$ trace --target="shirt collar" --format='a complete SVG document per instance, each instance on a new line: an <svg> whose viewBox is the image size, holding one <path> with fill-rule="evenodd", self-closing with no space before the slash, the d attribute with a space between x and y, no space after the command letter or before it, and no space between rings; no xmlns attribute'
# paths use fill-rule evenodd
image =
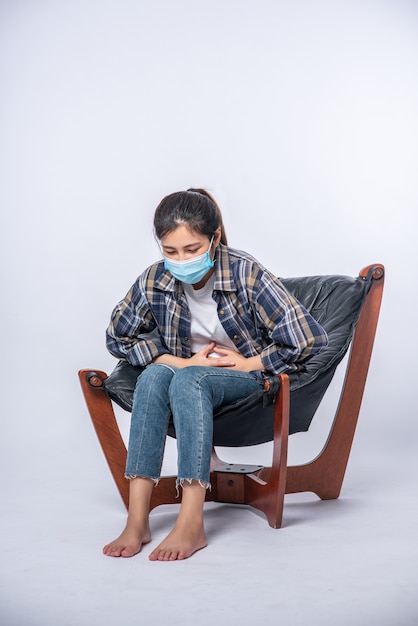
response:
<svg viewBox="0 0 418 626"><path fill-rule="evenodd" d="M222 291L235 291L236 289L235 282L232 274L230 256L229 251L227 246L223 244L219 244L215 256L215 274L214 289Z"/></svg>

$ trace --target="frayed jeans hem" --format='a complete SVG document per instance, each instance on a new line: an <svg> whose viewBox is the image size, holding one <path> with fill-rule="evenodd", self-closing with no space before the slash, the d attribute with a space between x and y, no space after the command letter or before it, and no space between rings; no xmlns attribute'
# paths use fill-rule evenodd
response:
<svg viewBox="0 0 418 626"><path fill-rule="evenodd" d="M155 488L158 484L160 480L160 478L156 478L147 476L139 475L125 474L125 479L130 480L132 480L138 478L152 480L154 483Z"/></svg>
<svg viewBox="0 0 418 626"><path fill-rule="evenodd" d="M179 497L179 488L184 488L185 483L189 484L190 486L193 482L193 481L197 482L200 486L207 490L211 491L211 486L210 482L207 482L200 479L184 478L177 478L176 483L176 493L177 493L176 497Z"/></svg>

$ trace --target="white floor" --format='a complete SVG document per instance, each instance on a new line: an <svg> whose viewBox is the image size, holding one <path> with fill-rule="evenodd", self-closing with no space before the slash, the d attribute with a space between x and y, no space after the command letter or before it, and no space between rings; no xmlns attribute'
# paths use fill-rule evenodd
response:
<svg viewBox="0 0 418 626"><path fill-rule="evenodd" d="M79 431L78 437L58 423L44 430L41 415L39 432L27 438L9 425L9 442L2 452L3 480L0 523L2 528L0 622L3 626L66 626L152 624L210 625L214 622L227 626L260 624L366 626L411 626L418 623L418 581L416 523L417 487L413 446L404 445L404 454L392 462L388 451L394 440L370 438L366 417L362 415L340 500L323 502L311 494L286 497L283 529L271 530L262 515L242 506L207 504L206 521L209 546L186 561L175 563L154 563L146 559L152 545L161 540L173 523L178 505L156 509L152 514L153 543L131 560L102 557L101 546L120 532L126 514L100 452L81 398L74 422ZM171 440L167 448L168 466L176 464ZM298 438L311 435L298 435L291 442L291 456L297 455ZM269 455L268 445L250 450L251 454ZM233 461L241 452L233 450L227 459Z"/></svg>

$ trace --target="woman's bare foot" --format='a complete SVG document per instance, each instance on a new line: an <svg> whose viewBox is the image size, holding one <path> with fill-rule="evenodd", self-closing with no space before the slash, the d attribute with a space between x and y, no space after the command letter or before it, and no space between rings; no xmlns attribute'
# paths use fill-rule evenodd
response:
<svg viewBox="0 0 418 626"><path fill-rule="evenodd" d="M197 551L207 546L207 541L202 522L190 523L183 523L178 520L173 529L169 534L157 548L153 550L149 557L150 561L169 561L182 560L188 558Z"/></svg>
<svg viewBox="0 0 418 626"><path fill-rule="evenodd" d="M182 500L179 514L174 528L158 547L152 551L149 557L150 561L169 561L182 560L188 558L197 551L207 546L207 544L203 521L203 507L205 499L206 489L199 481L194 480L189 482L185 481L182 485L183 489Z"/></svg>
<svg viewBox="0 0 418 626"><path fill-rule="evenodd" d="M118 538L104 547L103 552L106 556L119 557L131 557L140 552L142 545L150 542L151 538L150 530L148 525L145 526L132 524L128 522L126 528Z"/></svg>
<svg viewBox="0 0 418 626"><path fill-rule="evenodd" d="M125 529L117 539L103 547L103 553L108 556L117 557L131 557L138 553L144 544L150 542L151 538L149 523L149 504L154 482L152 479L139 477L130 479L129 494L129 508L128 517Z"/></svg>

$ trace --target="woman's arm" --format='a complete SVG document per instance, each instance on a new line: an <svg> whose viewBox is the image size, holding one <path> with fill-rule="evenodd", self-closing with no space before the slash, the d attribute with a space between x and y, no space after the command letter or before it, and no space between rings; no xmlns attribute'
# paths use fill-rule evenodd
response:
<svg viewBox="0 0 418 626"><path fill-rule="evenodd" d="M297 370L302 363L324 349L329 341L325 331L302 305L287 291L279 280L268 272L264 270L258 283L254 301L255 309L258 320L264 327L270 340L269 344L263 349L260 355L264 368L274 373Z"/></svg>
<svg viewBox="0 0 418 626"><path fill-rule="evenodd" d="M160 354L168 351L164 346L145 297L137 281L130 290L123 300L119 302L112 312L110 323L106 331L106 344L110 353L117 358L126 360L133 365L144 366L151 362Z"/></svg>

